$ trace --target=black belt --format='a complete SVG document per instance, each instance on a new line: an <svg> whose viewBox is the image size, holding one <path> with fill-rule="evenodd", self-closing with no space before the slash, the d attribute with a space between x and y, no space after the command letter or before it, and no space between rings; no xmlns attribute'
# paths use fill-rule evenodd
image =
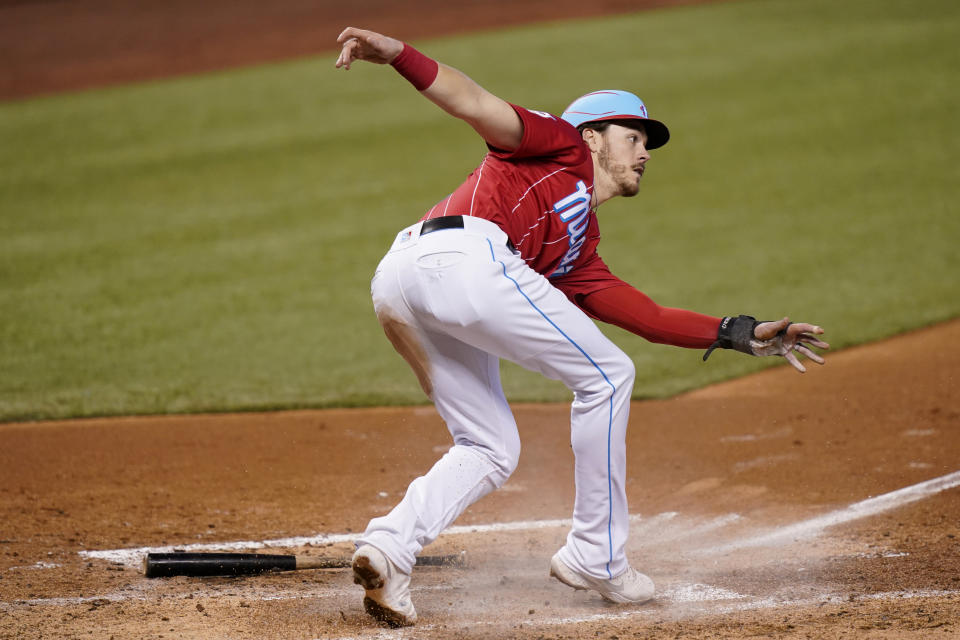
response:
<svg viewBox="0 0 960 640"><path fill-rule="evenodd" d="M421 227L420 236L437 231L449 229L464 229L464 216L460 215L447 216L434 218L424 221ZM508 237L506 244L513 252L515 250Z"/></svg>
<svg viewBox="0 0 960 640"><path fill-rule="evenodd" d="M463 216L459 215L455 215L428 219L423 222L420 233L421 236L435 231L458 228L463 230L464 226Z"/></svg>

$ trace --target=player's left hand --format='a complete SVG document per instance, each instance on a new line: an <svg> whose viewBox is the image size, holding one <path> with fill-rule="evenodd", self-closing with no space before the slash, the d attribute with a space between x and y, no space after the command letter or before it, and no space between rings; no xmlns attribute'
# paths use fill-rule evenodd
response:
<svg viewBox="0 0 960 640"><path fill-rule="evenodd" d="M829 349L829 344L815 337L825 332L821 327L806 323L792 323L786 317L778 321L759 323L754 330L754 339L750 341L750 346L754 354L758 356L779 355L784 357L799 372L804 373L806 369L796 356L797 352L819 364L824 364L824 359L809 348L811 346L823 349Z"/></svg>

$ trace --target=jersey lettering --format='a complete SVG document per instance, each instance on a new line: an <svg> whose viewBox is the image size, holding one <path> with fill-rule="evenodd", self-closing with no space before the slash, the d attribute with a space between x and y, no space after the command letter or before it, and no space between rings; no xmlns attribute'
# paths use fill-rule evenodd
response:
<svg viewBox="0 0 960 640"><path fill-rule="evenodd" d="M550 277L566 274L572 269L573 263L580 255L580 251L586 238L585 233L589 223L590 203L591 197L583 180L577 182L577 189L554 204L554 211L566 225L569 246L558 267L551 273Z"/></svg>

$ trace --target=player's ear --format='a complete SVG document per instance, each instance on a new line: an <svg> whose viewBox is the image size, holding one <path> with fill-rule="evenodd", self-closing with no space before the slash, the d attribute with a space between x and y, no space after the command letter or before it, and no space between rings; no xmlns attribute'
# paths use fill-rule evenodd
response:
<svg viewBox="0 0 960 640"><path fill-rule="evenodd" d="M602 146L602 133L594 129L588 127L581 130L581 134L590 151L594 153L599 152Z"/></svg>

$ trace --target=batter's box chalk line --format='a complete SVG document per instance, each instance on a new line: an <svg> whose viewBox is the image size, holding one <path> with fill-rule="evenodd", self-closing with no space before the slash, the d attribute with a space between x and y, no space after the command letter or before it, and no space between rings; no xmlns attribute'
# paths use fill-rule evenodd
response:
<svg viewBox="0 0 960 640"><path fill-rule="evenodd" d="M779 546L812 538L820 534L824 529L869 517L915 502L960 485L960 470L949 474L858 502L845 508L779 528L756 536L696 551L694 553L705 555L716 555L749 548Z"/></svg>
<svg viewBox="0 0 960 640"><path fill-rule="evenodd" d="M960 485L960 470L946 475L864 500L826 514L774 529L762 534L707 548L691 551L699 555L719 555L743 549L767 546L780 546L814 537L827 528L876 515L956 487ZM102 550L80 550L79 555L86 559L98 559L137 568L147 553L168 553L178 550L190 552L251 550L271 548L292 548L352 542L358 537L356 533L337 533L254 541L218 542ZM556 528L568 528L573 524L571 519L553 519L553 520L523 521L449 527L441 537L498 532L523 531ZM671 521L679 515L675 512L666 512L650 517L630 516L634 535ZM696 535L737 522L741 517L736 514L727 514L692 527L688 535Z"/></svg>

